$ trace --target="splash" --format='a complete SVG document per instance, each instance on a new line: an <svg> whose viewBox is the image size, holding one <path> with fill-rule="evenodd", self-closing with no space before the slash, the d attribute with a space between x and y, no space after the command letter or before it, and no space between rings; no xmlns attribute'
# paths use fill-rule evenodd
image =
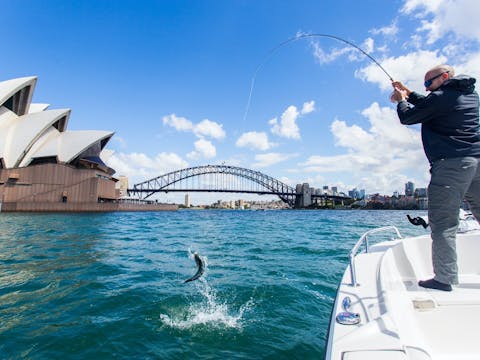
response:
<svg viewBox="0 0 480 360"><path fill-rule="evenodd" d="M205 279L202 279L196 284L203 298L201 303L191 304L185 312L170 316L166 314L160 314L160 320L166 325L170 327L183 330L198 326L206 326L210 328L223 328L242 329L244 321L243 315L254 306L252 298L244 304L236 311L231 310L232 306L219 300L215 291L210 287Z"/></svg>

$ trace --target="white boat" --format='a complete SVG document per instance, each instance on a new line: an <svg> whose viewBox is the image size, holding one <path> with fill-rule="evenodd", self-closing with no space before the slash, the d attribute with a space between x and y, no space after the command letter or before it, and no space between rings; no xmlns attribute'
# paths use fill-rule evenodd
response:
<svg viewBox="0 0 480 360"><path fill-rule="evenodd" d="M350 253L350 261L339 286L331 317L326 353L326 360L368 360L409 359L413 360L480 359L480 232L478 224L474 219L465 219L461 221L473 221L469 224L461 224L457 237L457 246L459 277L459 284L450 292L423 288L418 286L418 281L433 278L433 272L431 262L431 239L429 234L416 237L402 238L397 228L392 226L372 230L364 234L355 245ZM373 234L378 235L382 233L394 235L393 239L369 245ZM365 252L358 253L364 246Z"/></svg>

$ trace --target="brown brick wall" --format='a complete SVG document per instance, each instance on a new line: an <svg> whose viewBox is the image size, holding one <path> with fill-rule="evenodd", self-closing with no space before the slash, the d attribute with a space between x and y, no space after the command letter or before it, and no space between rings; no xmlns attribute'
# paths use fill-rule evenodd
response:
<svg viewBox="0 0 480 360"><path fill-rule="evenodd" d="M21 203L22 202L50 202L54 203L58 202L62 202L62 198L65 194L68 203L96 203L98 198L111 199L116 199L115 181L105 174L97 170L83 169L77 169L71 166L58 164L43 164L24 168L6 169L0 169L0 201Z"/></svg>

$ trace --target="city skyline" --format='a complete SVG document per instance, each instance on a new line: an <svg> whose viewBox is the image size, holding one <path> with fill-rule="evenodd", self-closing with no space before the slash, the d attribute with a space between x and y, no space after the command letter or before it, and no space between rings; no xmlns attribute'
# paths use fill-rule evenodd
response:
<svg viewBox="0 0 480 360"><path fill-rule="evenodd" d="M402 199L400 198L423 199L422 209L427 209L427 204L426 199L428 199L427 188L423 187L418 188L410 181L404 184L404 192L395 191L390 194L371 193L367 193L365 189L361 189L353 188L346 193L344 192L338 192L336 185L331 187L325 185L320 188L311 188L313 194L321 194L337 196L343 196L348 197L354 200L369 200L379 198L389 199L393 198ZM273 195L269 196L270 200L262 200L262 198L242 198L245 194L240 195L236 194L224 199L216 195L217 199L211 203L204 203L198 202L194 204L191 200L191 194L188 192L183 193L184 202L179 204L185 207L208 206L221 205L228 208L234 208L243 207L238 205L234 206L231 204L238 203L242 204L255 203L282 203L282 200L277 196ZM310 184L297 184L297 186L308 185Z"/></svg>
<svg viewBox="0 0 480 360"><path fill-rule="evenodd" d="M100 128L116 132L103 155L108 165L117 170L116 176L127 176L132 184L190 166L224 163L258 170L292 186L305 182L314 187L333 186L344 192L356 188L383 194L401 191L407 180L426 188L429 175L418 126L405 127L399 124L394 105L389 102L390 80L375 64L354 48L332 39L318 38L298 39L270 54L278 44L297 36L312 33L332 34L351 41L376 59L395 78L424 94L423 75L428 68L447 61L459 72L480 76L480 26L476 20L480 14L480 3L472 0L439 1L372 1L367 8L363 3L343 0L322 2L314 1L282 2L208 1L183 3L150 1L95 2L23 1L6 0L3 4L4 18L1 25L7 55L0 58L1 80L33 75L39 77L34 96L34 102L50 102L50 109L72 108L69 126L72 130ZM162 195L164 200L182 203L182 196ZM215 199L206 194L201 197L206 202ZM22 21L30 26L17 26L22 13ZM200 201L194 196L191 203Z"/></svg>

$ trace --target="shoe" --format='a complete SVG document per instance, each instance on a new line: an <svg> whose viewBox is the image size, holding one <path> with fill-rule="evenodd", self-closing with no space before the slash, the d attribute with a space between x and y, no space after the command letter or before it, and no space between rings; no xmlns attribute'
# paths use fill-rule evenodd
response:
<svg viewBox="0 0 480 360"><path fill-rule="evenodd" d="M445 291L452 291L452 287L450 284L446 284L438 281L432 278L432 279L420 281L419 280L418 285L422 287L427 288Z"/></svg>

